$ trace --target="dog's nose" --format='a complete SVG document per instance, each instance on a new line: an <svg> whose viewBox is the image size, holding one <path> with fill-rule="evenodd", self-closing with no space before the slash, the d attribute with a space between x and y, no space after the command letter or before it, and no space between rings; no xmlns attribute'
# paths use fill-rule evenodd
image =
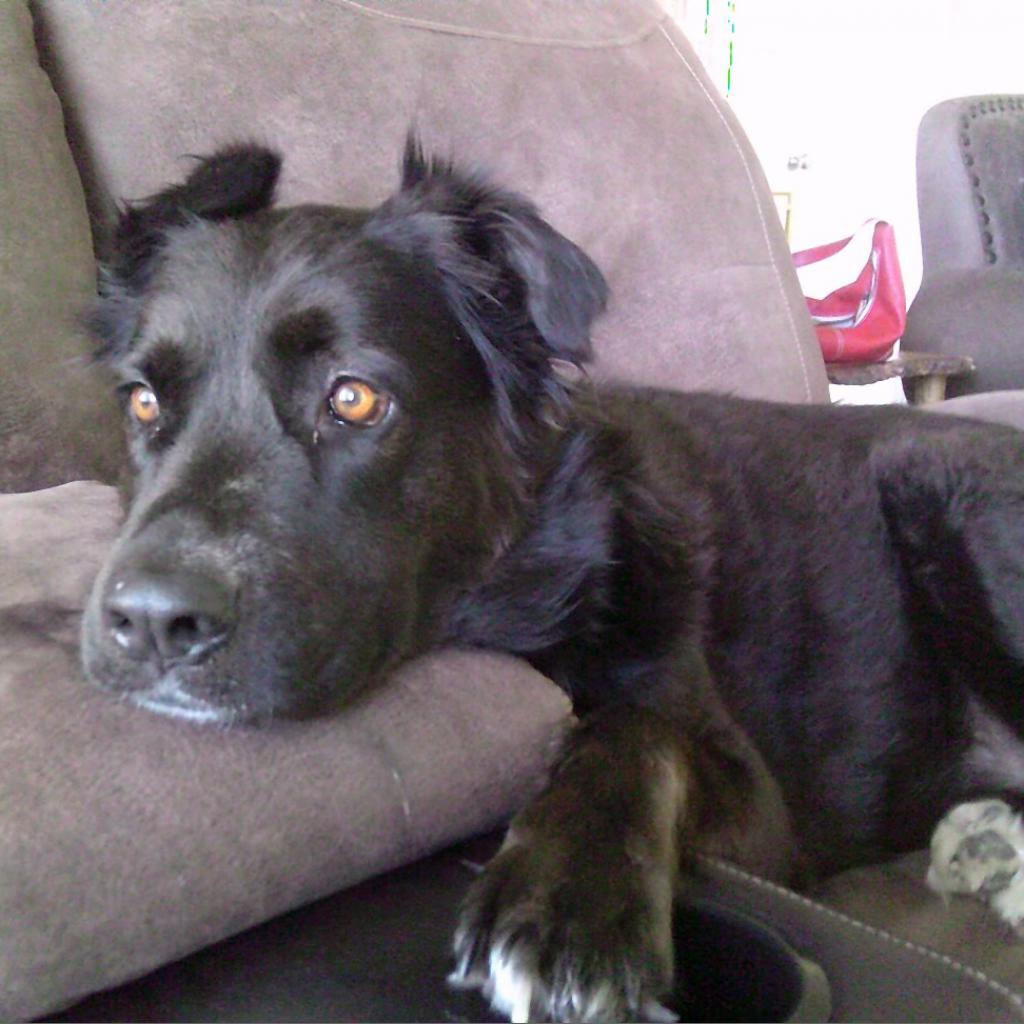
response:
<svg viewBox="0 0 1024 1024"><path fill-rule="evenodd" d="M140 660L157 660L163 663L186 661L192 663L200 662L226 639L234 623L234 594L222 584L207 576L189 572L139 573L116 578L109 590L104 606L105 625L110 638L131 657Z"/></svg>

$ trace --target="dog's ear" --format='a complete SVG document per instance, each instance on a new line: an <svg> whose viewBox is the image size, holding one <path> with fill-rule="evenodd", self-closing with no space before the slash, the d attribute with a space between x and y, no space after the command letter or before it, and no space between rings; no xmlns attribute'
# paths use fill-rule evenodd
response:
<svg viewBox="0 0 1024 1024"><path fill-rule="evenodd" d="M201 160L183 183L171 186L138 204L126 206L120 216L113 235L113 255L111 267L124 283L131 284L143 278L168 229L185 224L192 218L217 221L257 211L271 205L281 165L281 156L268 148L251 144L240 144L224 148Z"/></svg>
<svg viewBox="0 0 1024 1024"><path fill-rule="evenodd" d="M594 262L579 248L543 220L532 203L523 197L490 185L479 176L456 170L448 162L427 159L415 137L409 136L404 153L401 197L418 209L433 212L450 219L460 249L475 261L464 284L496 300L493 289L499 289L501 301L520 302L553 356L578 363L591 356L590 329L595 318L605 309L608 285Z"/></svg>
<svg viewBox="0 0 1024 1024"><path fill-rule="evenodd" d="M145 200L124 206L112 233L110 251L100 273L100 301L87 320L87 327L100 340L99 359L107 358L126 347L134 333L138 304L135 300L146 284L168 230L185 224L194 219L218 221L251 213L270 206L281 166L281 157L271 149L255 144L235 144L201 159L183 183L171 186Z"/></svg>
<svg viewBox="0 0 1024 1024"><path fill-rule="evenodd" d="M494 383L503 417L512 430L538 405L537 394L542 391L558 401L565 382L553 373L552 360L580 365L591 356L590 327L607 303L607 286L599 269L583 251L545 222L527 199L489 184L482 176L457 169L445 161L425 158L417 141L411 136L405 147L401 189L373 213L365 230L392 247L431 262L442 279L445 295L465 335L474 343Z"/></svg>

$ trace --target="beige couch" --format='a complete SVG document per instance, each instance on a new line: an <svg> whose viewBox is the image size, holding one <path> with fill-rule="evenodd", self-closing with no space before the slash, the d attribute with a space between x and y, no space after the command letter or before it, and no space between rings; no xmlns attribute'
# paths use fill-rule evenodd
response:
<svg viewBox="0 0 1024 1024"><path fill-rule="evenodd" d="M429 148L474 163L535 198L550 221L594 255L611 283L613 302L596 335L597 375L803 402L827 401L826 376L763 175L741 129L680 34L656 7L639 0L480 0L202 0L37 0L0 3L0 194L3 332L0 353L0 695L0 1016L45 1015L303 904L500 823L536 784L568 708L550 683L514 659L445 652L407 668L388 690L337 719L257 733L210 733L147 717L87 692L77 672L75 624L88 580L116 527L119 433L104 385L93 377L75 317L93 289L93 248L120 197L140 197L182 174L188 155L241 136L270 140L287 154L281 199L373 204L393 187L402 138L414 123ZM443 1012L444 935L465 876L460 851L442 856L212 949L136 986L69 1010L67 1019L400 1016L427 1018ZM774 923L790 943L822 964L830 978L834 1019L1023 1019L1024 953L971 901L945 906L924 888L921 856L831 879L813 903L719 864L705 864L704 893Z"/></svg>

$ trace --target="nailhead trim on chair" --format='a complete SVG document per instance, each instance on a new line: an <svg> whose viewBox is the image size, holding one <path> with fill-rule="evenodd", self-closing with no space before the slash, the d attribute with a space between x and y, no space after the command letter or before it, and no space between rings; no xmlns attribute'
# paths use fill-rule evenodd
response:
<svg viewBox="0 0 1024 1024"><path fill-rule="evenodd" d="M1024 110L1024 96L1003 96L990 98L971 103L966 114L962 115L960 121L961 133L959 137L959 146L964 163L968 170L969 181L977 208L981 240L986 261L990 264L995 264L998 260L994 237L990 227L991 218L985 210L986 200L981 188L981 178L973 169L975 161L970 149L972 144L971 133L972 123L978 116Z"/></svg>

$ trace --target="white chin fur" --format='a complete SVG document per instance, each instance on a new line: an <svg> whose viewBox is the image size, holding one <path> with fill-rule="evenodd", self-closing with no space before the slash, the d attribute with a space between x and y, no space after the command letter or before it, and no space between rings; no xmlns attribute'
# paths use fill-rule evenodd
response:
<svg viewBox="0 0 1024 1024"><path fill-rule="evenodd" d="M177 683L172 680L164 680L153 690L143 693L133 694L130 698L135 705L150 712L196 724L226 724L232 720L233 714L230 710L218 707L195 698L181 690Z"/></svg>

